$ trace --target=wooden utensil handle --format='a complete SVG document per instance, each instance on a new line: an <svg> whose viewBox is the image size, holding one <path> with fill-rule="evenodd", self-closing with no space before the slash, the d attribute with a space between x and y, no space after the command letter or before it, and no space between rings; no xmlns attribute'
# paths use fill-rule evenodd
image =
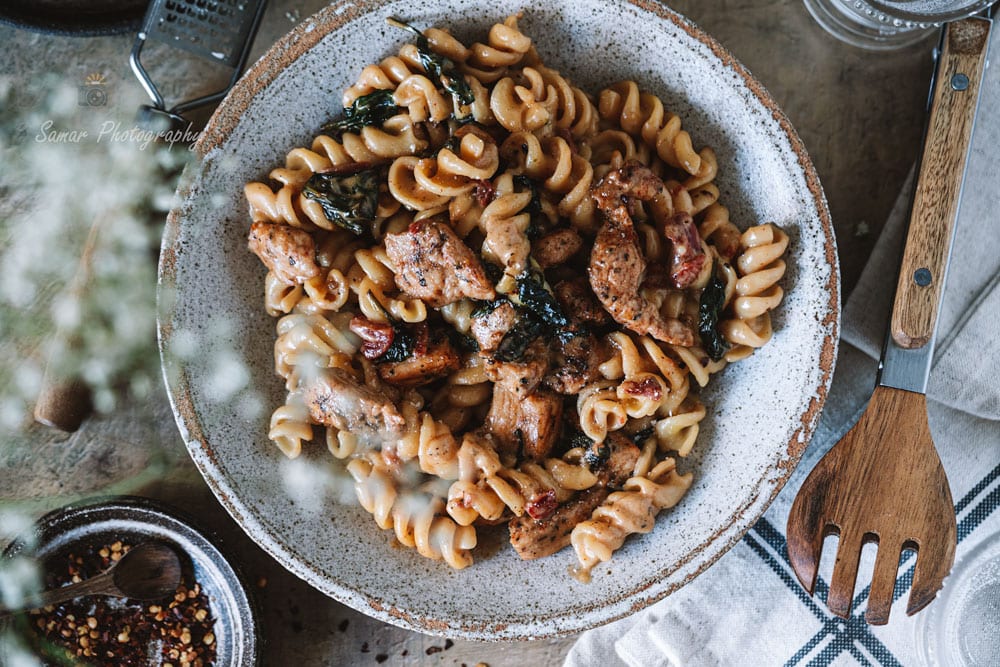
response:
<svg viewBox="0 0 1000 667"><path fill-rule="evenodd" d="M948 24L945 28L920 168L891 318L891 335L896 344L907 349L921 348L930 340L934 332L943 288L961 189L986 57L991 22L987 19L975 17Z"/></svg>
<svg viewBox="0 0 1000 667"><path fill-rule="evenodd" d="M34 419L41 424L70 433L75 432L92 410L90 388L80 378L56 367L55 362L59 348L75 348L77 343L72 334L64 329L58 327L52 336L53 352L47 360L41 387L33 411ZM67 290L67 297L78 303L83 298L92 274L91 268L99 231L103 217L98 217L92 225L83 247L76 272Z"/></svg>

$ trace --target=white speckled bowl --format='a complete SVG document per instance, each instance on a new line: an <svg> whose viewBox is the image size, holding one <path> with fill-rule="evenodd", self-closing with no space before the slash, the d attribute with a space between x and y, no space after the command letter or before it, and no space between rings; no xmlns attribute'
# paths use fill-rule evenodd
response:
<svg viewBox="0 0 1000 667"><path fill-rule="evenodd" d="M522 1L338 2L298 26L250 70L218 110L195 148L203 158L181 188L182 202L171 215L162 245L160 338L166 376L177 420L192 456L221 502L252 538L290 570L325 593L371 616L419 631L481 639L524 639L568 634L620 618L666 596L702 572L740 539L785 483L813 432L832 377L839 323L839 279L833 230L818 178L799 138L767 92L727 51L690 22L657 3L596 0L558 0L527 9ZM274 323L262 307L263 267L245 248L249 214L241 192L245 181L263 179L293 146L307 145L320 125L338 112L340 95L364 65L394 52L409 35L385 25L386 16L400 16L421 27L445 24L462 39L484 35L489 25L523 8L522 29L534 38L544 60L590 91L623 78L635 78L681 116L697 144L716 149L722 200L740 227L773 220L791 234L785 301L773 320L777 331L770 345L716 377L702 397L709 410L695 452L684 464L697 475L690 491L676 509L662 513L652 534L632 537L610 563L596 569L592 583L580 584L566 573L575 556L571 549L536 562L523 562L500 539L482 540L474 566L459 572L391 544L390 533L379 530L362 508L349 504L350 492L321 443L307 449L304 466L289 466L267 437L269 411L283 401L282 382L273 373ZM244 363L249 375L220 372Z"/></svg>

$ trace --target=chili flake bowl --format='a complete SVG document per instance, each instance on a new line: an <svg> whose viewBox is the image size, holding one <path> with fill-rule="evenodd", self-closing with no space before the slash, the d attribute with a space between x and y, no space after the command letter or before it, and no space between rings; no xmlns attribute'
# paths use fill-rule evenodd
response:
<svg viewBox="0 0 1000 667"><path fill-rule="evenodd" d="M570 634L620 618L659 600L695 578L742 538L786 482L815 429L831 381L839 328L839 278L833 229L818 177L797 134L769 94L731 54L692 23L658 3L641 0L562 0L541 4L450 0L422 3L338 1L295 28L250 69L218 109L194 148L201 161L187 174L164 235L160 268L160 342L166 379L177 421L192 457L216 495L245 531L283 565L325 594L378 619L423 632L477 639L526 639ZM661 513L651 534L634 536L583 585L566 572L575 559L571 548L539 561L524 562L496 536L481 535L474 566L458 571L398 547L352 499L350 480L321 442L315 442L289 463L267 437L269 412L284 402L283 383L274 373L274 322L263 309L263 267L245 246L250 220L242 186L263 179L296 146L308 146L323 123L340 113L340 96L364 67L393 53L410 37L385 23L393 15L420 27L447 27L461 40L480 39L492 24L522 10L519 26L534 42L545 63L591 93L620 79L635 79L681 118L698 146L712 146L718 157L721 198L740 228L773 221L791 236L784 303L774 314L775 335L770 344L716 376L700 397L708 409L695 450L681 465L695 474L693 486L677 507Z"/></svg>
<svg viewBox="0 0 1000 667"><path fill-rule="evenodd" d="M145 542L156 541L172 547L181 558L182 580L191 588L196 582L207 599L216 654L214 665L254 665L258 663L257 613L254 600L250 597L240 574L231 564L218 544L196 528L190 519L165 504L143 498L124 496L75 504L53 511L38 520L31 535L18 538L3 551L3 558L29 557L40 564L44 573L64 574L70 552L81 557L85 552L120 543L134 547ZM0 662L4 662L4 649L0 649ZM110 610L120 605L108 604Z"/></svg>

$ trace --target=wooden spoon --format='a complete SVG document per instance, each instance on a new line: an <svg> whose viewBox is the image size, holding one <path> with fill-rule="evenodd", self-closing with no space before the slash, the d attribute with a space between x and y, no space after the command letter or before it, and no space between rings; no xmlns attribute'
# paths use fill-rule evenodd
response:
<svg viewBox="0 0 1000 667"><path fill-rule="evenodd" d="M139 545L125 553L119 561L100 574L80 582L46 591L28 601L29 606L19 609L0 609L0 618L11 614L61 603L79 597L97 595L126 598L140 601L161 599L174 594L181 580L181 566L176 551L164 544L151 542Z"/></svg>

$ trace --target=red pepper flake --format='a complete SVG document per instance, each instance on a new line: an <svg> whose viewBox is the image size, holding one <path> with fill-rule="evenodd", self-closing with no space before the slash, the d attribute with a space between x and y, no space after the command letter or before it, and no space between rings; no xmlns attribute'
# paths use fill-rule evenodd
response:
<svg viewBox="0 0 1000 667"><path fill-rule="evenodd" d="M192 667L207 667L214 664L216 656L214 620L208 598L197 582L182 581L173 596L160 601L147 602L113 599L98 596L86 597L31 612L30 617L40 640L35 647L40 656L59 664L82 663L99 667L148 664L151 657L159 654L160 659L156 664L188 665ZM62 586L76 579L86 579L104 571L131 549L120 540L112 544L86 548L83 552L74 552L49 566L45 584L49 588Z"/></svg>

